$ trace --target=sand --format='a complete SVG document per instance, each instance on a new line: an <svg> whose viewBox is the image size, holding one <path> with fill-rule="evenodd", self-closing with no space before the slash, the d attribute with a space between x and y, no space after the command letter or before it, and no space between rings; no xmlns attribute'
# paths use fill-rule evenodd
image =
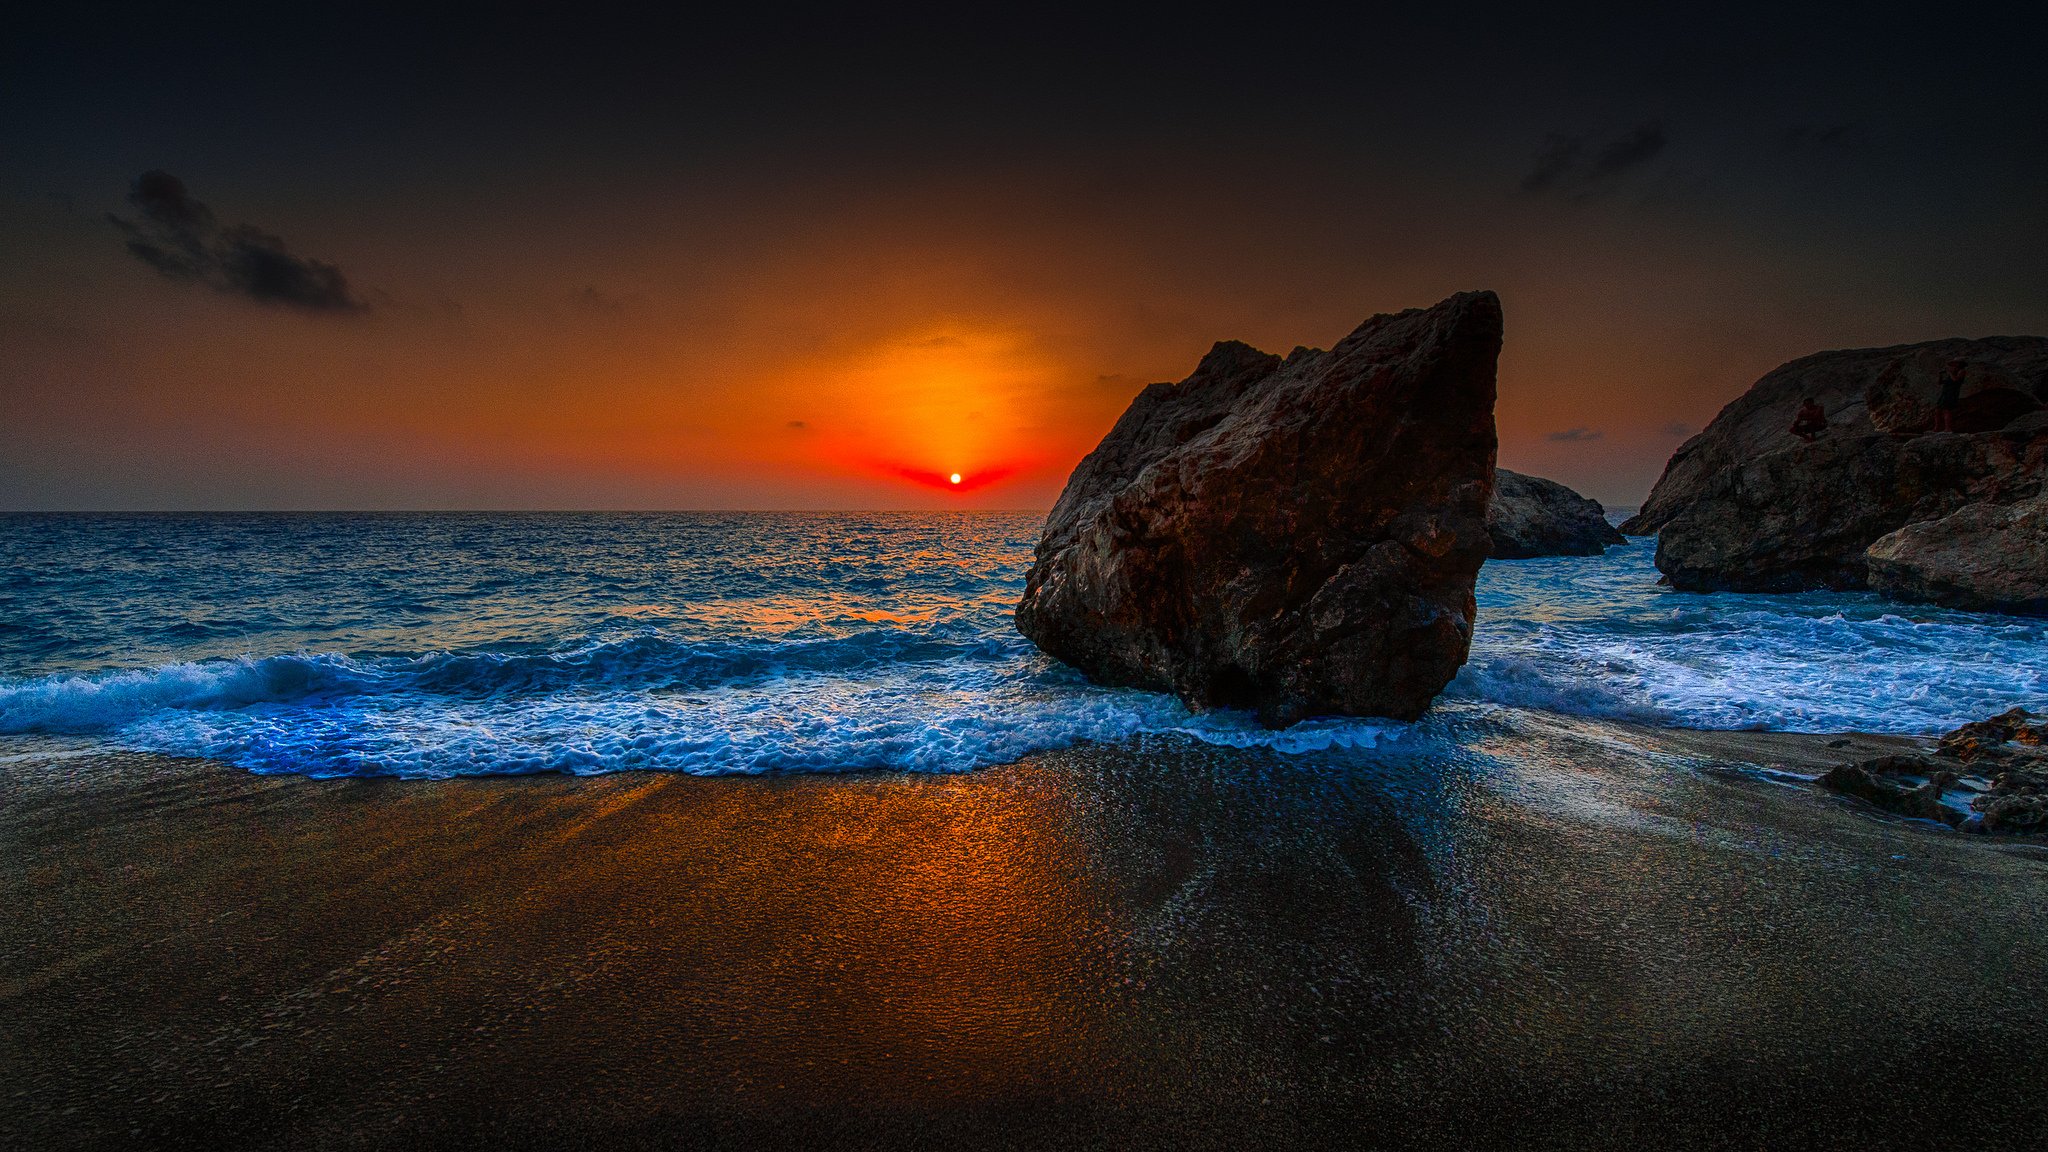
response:
<svg viewBox="0 0 2048 1152"><path fill-rule="evenodd" d="M18 744L0 766L0 1145L25 1148L756 1147L2024 1147L2048 1118L2048 851L1889 819L1749 766L1817 767L1901 741L1669 732L1524 714L1390 752L1288 757L1161 739L1069 750L967 775L710 778L636 774L411 782L252 776L219 764Z"/></svg>

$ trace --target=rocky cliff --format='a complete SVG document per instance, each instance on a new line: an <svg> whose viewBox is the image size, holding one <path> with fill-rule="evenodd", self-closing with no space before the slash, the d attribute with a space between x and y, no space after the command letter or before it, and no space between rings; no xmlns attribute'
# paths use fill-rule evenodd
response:
<svg viewBox="0 0 2048 1152"><path fill-rule="evenodd" d="M1792 362L1767 375L1675 454L1641 512L1622 526L1627 533L1659 532L1657 564L1675 587L1691 590L1791 591L1813 587L1860 588L1869 582L1864 549L1905 525L1945 516L1971 503L2007 504L2040 493L2048 448L2048 419L2032 394L2048 377L2048 338L2006 337L1825 353ZM1953 433L1928 431L1939 374L1950 359L1965 361L1965 386ZM1809 395L1828 413L1828 429L1808 444L1789 433L1794 414Z"/></svg>
<svg viewBox="0 0 2048 1152"><path fill-rule="evenodd" d="M1431 308L1373 317L1328 351L1298 349L1284 360L1238 343L1219 343L1184 382L1149 386L1074 473L1046 524L1017 614L1017 628L1043 649L1101 682L1173 691L1196 708L1249 708L1274 727L1320 712L1414 718L1448 682L1467 656L1475 612L1473 581L1490 548L1485 518L1493 484L1495 368L1502 337L1501 305L1491 292L1456 295Z"/></svg>
<svg viewBox="0 0 2048 1152"><path fill-rule="evenodd" d="M1625 543L1625 537L1607 522L1605 510L1600 504L1555 481L1502 469L1496 471L1494 493L1486 515L1494 559L1514 559L1550 556L1601 556L1607 546Z"/></svg>
<svg viewBox="0 0 2048 1152"><path fill-rule="evenodd" d="M1652 534L1699 497L1718 476L1769 454L1803 447L1789 430L1804 397L1814 397L1826 412L1830 427L1821 440L1878 433L1910 436L1929 429L1941 372L1949 359L1965 360L1964 414L1959 414L1956 432L1992 431L2037 406L2036 392L2048 378L2048 337L1996 337L1978 340L1954 339L1884 348L1825 352L1792 361L1762 377L1744 394L1724 407L1706 429L1679 446L1639 513L1621 526L1628 535Z"/></svg>

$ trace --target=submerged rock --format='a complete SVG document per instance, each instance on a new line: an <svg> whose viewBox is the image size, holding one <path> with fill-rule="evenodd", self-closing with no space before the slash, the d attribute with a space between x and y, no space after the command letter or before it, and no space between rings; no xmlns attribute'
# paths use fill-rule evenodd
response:
<svg viewBox="0 0 2048 1152"><path fill-rule="evenodd" d="M1070 479L1047 522L1016 615L1018 629L1041 648L1103 683L1173 691L1195 708L1249 708L1275 727L1318 712L1415 718L1467 658L1475 612L1474 579L1490 548L1485 517L1493 485L1495 369L1503 332L1499 300L1489 291L1455 295L1432 308L1372 317L1329 351L1298 349L1284 360L1235 342L1218 344L1184 382L1147 387Z"/></svg>
<svg viewBox="0 0 2048 1152"><path fill-rule="evenodd" d="M1514 559L1550 556L1595 556L1603 554L1606 547L1627 542L1624 536L1608 523L1603 506L1557 482L1499 468L1486 518L1494 559Z"/></svg>
<svg viewBox="0 0 2048 1152"><path fill-rule="evenodd" d="M1954 784L1956 776L1927 756L1887 756L1852 764L1843 764L1831 769L1820 777L1818 783L1831 790L1861 799L1893 813L1913 818L1934 820L1953 825L1963 822L1963 814L1941 804L1941 798L1945 790Z"/></svg>
<svg viewBox="0 0 2048 1152"><path fill-rule="evenodd" d="M1966 831L1999 834L2048 833L2048 729L2025 709L2016 708L1988 720L1968 724L1943 736L1933 755L1891 755L1834 767L1817 779L1821 786L1868 802L1898 815L1938 821ZM1944 803L1944 796L1954 796L1956 803Z"/></svg>
<svg viewBox="0 0 2048 1152"><path fill-rule="evenodd" d="M1970 504L1942 518L1911 523L1877 540L1865 552L1870 586L1895 599L1936 603L1972 610L2048 615L2048 497L2037 497L2008 505Z"/></svg>

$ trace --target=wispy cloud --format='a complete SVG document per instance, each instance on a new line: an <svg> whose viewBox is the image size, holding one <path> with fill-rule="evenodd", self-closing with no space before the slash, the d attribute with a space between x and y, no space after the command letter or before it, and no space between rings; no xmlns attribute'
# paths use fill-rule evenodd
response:
<svg viewBox="0 0 2048 1152"><path fill-rule="evenodd" d="M333 264L292 254L280 237L246 224L223 227L206 205L192 197L182 181L159 169L136 178L127 199L140 216L134 221L110 214L107 219L127 238L128 253L168 278L203 283L219 291L261 302L326 313L359 313L370 307L352 291L342 271Z"/></svg>
<svg viewBox="0 0 2048 1152"><path fill-rule="evenodd" d="M1603 138L1587 134L1551 134L1546 140L1519 184L1523 192L1530 194L1560 193L1576 199L1588 199L1613 190L1627 174L1645 166L1667 151L1669 137L1660 121L1646 121L1617 135Z"/></svg>
<svg viewBox="0 0 2048 1152"><path fill-rule="evenodd" d="M1546 434L1546 440L1561 443L1581 443L1601 440L1605 434L1600 430L1581 427L1576 427L1551 433Z"/></svg>

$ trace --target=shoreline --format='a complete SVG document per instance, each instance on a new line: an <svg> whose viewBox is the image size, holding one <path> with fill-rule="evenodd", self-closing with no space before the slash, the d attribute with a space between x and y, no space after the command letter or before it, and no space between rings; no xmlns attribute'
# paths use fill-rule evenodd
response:
<svg viewBox="0 0 2048 1152"><path fill-rule="evenodd" d="M307 779L137 754L74 756L0 774L0 895L24 912L0 929L10 1085L0 1130L36 1147L559 1147L632 1144L1248 1147L1367 1142L1413 1147L1836 1146L2006 1142L2048 1118L2048 1102L1982 1097L2014 1068L2048 1067L2035 1007L2048 992L2048 876L2035 846L1942 834L1773 785L1745 771L1759 751L1805 764L1846 751L1800 734L1687 734L1551 715L1394 750L1283 755L1160 737L1062 750L971 773L717 778L654 773L441 780Z"/></svg>

